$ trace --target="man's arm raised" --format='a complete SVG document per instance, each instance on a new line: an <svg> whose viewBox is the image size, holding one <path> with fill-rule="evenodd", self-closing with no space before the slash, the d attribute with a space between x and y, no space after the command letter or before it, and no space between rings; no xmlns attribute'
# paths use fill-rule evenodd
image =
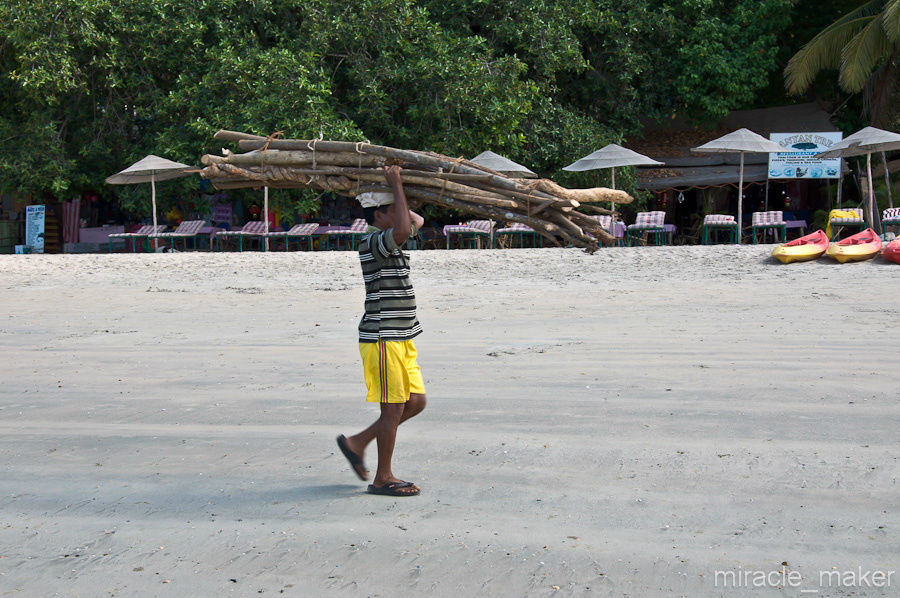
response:
<svg viewBox="0 0 900 598"><path fill-rule="evenodd" d="M402 245L407 240L411 234L411 221L410 214L400 174L401 170L399 166L385 166L385 177L388 184L391 188L394 196L394 202L391 209L392 229L392 233L394 240L398 247Z"/></svg>
<svg viewBox="0 0 900 598"><path fill-rule="evenodd" d="M425 222L423 217L410 209L410 216L411 222L414 227L417 231L420 231L424 225Z"/></svg>

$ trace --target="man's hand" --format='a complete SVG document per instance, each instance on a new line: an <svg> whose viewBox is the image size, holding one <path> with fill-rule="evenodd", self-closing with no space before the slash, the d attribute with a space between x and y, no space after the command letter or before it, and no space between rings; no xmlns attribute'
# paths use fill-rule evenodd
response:
<svg viewBox="0 0 900 598"><path fill-rule="evenodd" d="M386 183L393 188L396 188L398 186L402 186L402 179L400 175L401 169L398 165L393 165L391 166L386 166L384 167Z"/></svg>

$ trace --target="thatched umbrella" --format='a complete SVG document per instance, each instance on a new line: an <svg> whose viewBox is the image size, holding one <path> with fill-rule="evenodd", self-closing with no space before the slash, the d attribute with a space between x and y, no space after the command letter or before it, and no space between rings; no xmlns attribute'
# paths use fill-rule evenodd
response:
<svg viewBox="0 0 900 598"><path fill-rule="evenodd" d="M116 174L105 179L106 183L119 185L151 182L152 215L154 232L157 226L156 197L155 185L156 181L172 179L188 175L186 171L194 167L175 162L153 155L149 155ZM154 237L154 247L158 242Z"/></svg>
<svg viewBox="0 0 900 598"><path fill-rule="evenodd" d="M743 190L744 153L778 153L786 151L784 147L757 134L745 128L742 128L698 147L692 148L693 152L712 153L740 153L740 161L737 220L738 226L738 243L740 243L742 224Z"/></svg>
<svg viewBox="0 0 900 598"><path fill-rule="evenodd" d="M817 158L849 157L866 155L867 161L867 174L869 191L868 214L870 227L875 225L874 193L871 165L871 154L875 152L885 152L900 149L900 134L872 127L866 127L830 147L828 151L816 155Z"/></svg>
<svg viewBox="0 0 900 598"><path fill-rule="evenodd" d="M537 178L537 174L526 167L495 153L491 151L485 151L469 161L514 178Z"/></svg>
<svg viewBox="0 0 900 598"><path fill-rule="evenodd" d="M651 158L628 149L616 144L609 144L563 168L567 171L576 172L611 168L611 188L616 189L615 174L615 168L627 166L660 166L664 164ZM615 235L615 219L613 216L610 222L611 234ZM615 204L612 204L612 210L615 211Z"/></svg>

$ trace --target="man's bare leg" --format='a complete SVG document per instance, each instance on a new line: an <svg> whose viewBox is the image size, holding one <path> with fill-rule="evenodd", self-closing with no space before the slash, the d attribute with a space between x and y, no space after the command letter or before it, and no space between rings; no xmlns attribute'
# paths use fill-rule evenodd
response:
<svg viewBox="0 0 900 598"><path fill-rule="evenodd" d="M369 443L377 438L380 423L384 417L384 409L382 409L382 416L362 432L346 438L347 447L354 453L362 458ZM426 395L411 393L408 402L401 404L392 404L392 406L403 407L399 419L394 426L394 439L396 434L396 427L422 412L426 405ZM390 471L390 462L393 449L393 440L391 446L391 453L388 457L387 464ZM376 474L376 485L382 485ZM379 447L379 467L381 462L381 451Z"/></svg>

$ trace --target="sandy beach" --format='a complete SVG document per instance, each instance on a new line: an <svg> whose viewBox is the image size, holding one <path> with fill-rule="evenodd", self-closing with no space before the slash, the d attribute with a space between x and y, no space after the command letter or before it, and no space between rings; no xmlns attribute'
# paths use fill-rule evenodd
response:
<svg viewBox="0 0 900 598"><path fill-rule="evenodd" d="M571 249L411 252L423 334L417 340L429 401L427 411L399 429L394 472L424 488L420 497L396 499L368 495L335 447L335 435L355 432L376 418L376 407L366 404L356 334L364 293L357 256L351 252L209 254L0 256L0 389L0 596L583 596L893 596L900 592L900 449L900 374L896 362L900 328L900 267L878 260L844 266L827 260L783 266L768 257L773 246L607 248L592 256ZM779 572L761 586L741 572ZM876 571L894 572L889 585L872 585ZM827 571L850 572L837 585Z"/></svg>

